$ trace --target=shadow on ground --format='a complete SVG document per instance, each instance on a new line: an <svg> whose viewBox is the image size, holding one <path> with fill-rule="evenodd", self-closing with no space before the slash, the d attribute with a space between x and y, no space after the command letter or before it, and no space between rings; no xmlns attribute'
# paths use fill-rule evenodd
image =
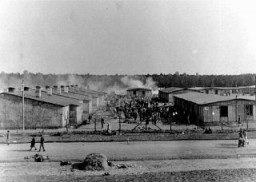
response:
<svg viewBox="0 0 256 182"><path fill-rule="evenodd" d="M33 151L35 150L31 151L29 150L31 149L28 149L24 150L26 149L23 149L19 150L11 150L9 151L20 152L39 152L37 151Z"/></svg>
<svg viewBox="0 0 256 182"><path fill-rule="evenodd" d="M218 148L238 148L238 144L234 143L225 143L223 144L219 144L221 145L216 147Z"/></svg>

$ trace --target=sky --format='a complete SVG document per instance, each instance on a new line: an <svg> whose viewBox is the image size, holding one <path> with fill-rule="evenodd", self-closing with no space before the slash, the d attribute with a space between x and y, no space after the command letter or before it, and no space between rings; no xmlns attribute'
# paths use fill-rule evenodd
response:
<svg viewBox="0 0 256 182"><path fill-rule="evenodd" d="M256 72L256 1L252 0L0 0L0 70L7 73L18 72L23 73L24 69L34 73L40 72L46 74L50 73L107 74L174 74L175 72L191 74L240 74Z"/></svg>

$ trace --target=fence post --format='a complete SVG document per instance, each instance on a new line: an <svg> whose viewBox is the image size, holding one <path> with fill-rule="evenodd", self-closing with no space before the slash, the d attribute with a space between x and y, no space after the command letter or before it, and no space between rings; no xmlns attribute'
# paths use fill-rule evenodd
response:
<svg viewBox="0 0 256 182"><path fill-rule="evenodd" d="M172 117L170 115L169 119L170 127L170 131L172 131Z"/></svg>
<svg viewBox="0 0 256 182"><path fill-rule="evenodd" d="M95 119L95 133L97 131L96 126L96 116Z"/></svg>
<svg viewBox="0 0 256 182"><path fill-rule="evenodd" d="M121 133L121 123L120 114L119 117L119 136Z"/></svg>
<svg viewBox="0 0 256 182"><path fill-rule="evenodd" d="M246 119L247 121L247 132L249 127L248 124L248 119Z"/></svg>

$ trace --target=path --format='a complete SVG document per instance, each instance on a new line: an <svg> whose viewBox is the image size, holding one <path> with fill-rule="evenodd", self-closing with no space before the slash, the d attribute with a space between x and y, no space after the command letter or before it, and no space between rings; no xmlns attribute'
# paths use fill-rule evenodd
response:
<svg viewBox="0 0 256 182"><path fill-rule="evenodd" d="M227 158L233 158L256 157L256 140L250 140L250 145L245 148L237 148L237 141L233 140L197 140L191 141L185 140L187 141L168 141L146 142L101 142L89 143L85 142L63 143L46 143L45 146L47 151L42 154L48 155L53 161L68 160L78 161L83 159L88 153L104 153L111 160L146 160L189 159L194 158L198 159ZM8 146L4 144L0 144L0 161L4 162L19 161L24 161L24 157L33 155L37 152L28 151L30 143L25 144L12 144Z"/></svg>

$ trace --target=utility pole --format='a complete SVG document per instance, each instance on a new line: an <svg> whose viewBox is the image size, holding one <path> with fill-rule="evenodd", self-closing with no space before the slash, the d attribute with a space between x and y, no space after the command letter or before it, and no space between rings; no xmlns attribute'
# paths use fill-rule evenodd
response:
<svg viewBox="0 0 256 182"><path fill-rule="evenodd" d="M68 110L66 117L66 129L67 135L69 131L68 132L68 127L70 115L69 111Z"/></svg>
<svg viewBox="0 0 256 182"><path fill-rule="evenodd" d="M25 118L24 105L24 80L22 80L22 133L24 136L25 126L25 120L24 122Z"/></svg>
<svg viewBox="0 0 256 182"><path fill-rule="evenodd" d="M255 82L255 86L254 90L255 102L256 100L256 75L254 81ZM255 119L254 113L252 114ZM252 113L254 109L252 107ZM256 108L256 103L254 107ZM247 128L247 130L248 130L248 129Z"/></svg>
<svg viewBox="0 0 256 182"><path fill-rule="evenodd" d="M235 120L236 118L236 122L238 125L237 114L238 116L237 112L238 113L237 109L238 111L237 104L237 94L235 97L235 105L236 103L235 108L235 118L236 116Z"/></svg>
<svg viewBox="0 0 256 182"><path fill-rule="evenodd" d="M95 117L95 133L97 131L96 126L96 114Z"/></svg>
<svg viewBox="0 0 256 182"><path fill-rule="evenodd" d="M170 114L169 119L170 129L170 133L172 130L172 116Z"/></svg>
<svg viewBox="0 0 256 182"><path fill-rule="evenodd" d="M248 118L246 119L247 121L247 132L249 127L248 124Z"/></svg>
<svg viewBox="0 0 256 182"><path fill-rule="evenodd" d="M256 75L255 78L255 88L254 92L255 96L255 102L256 100ZM253 112L253 117L255 117L254 114ZM253 107L256 107L256 103L255 106ZM254 112L254 109L253 110ZM247 130L248 130L248 129L247 128Z"/></svg>

